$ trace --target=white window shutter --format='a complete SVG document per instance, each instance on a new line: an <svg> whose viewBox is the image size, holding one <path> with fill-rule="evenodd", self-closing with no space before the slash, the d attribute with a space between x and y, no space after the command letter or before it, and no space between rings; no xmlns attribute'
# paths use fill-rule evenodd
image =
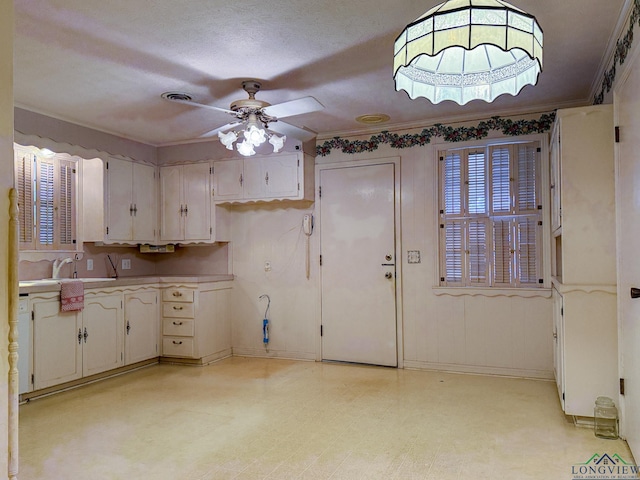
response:
<svg viewBox="0 0 640 480"><path fill-rule="evenodd" d="M57 232L58 248L66 250L71 250L75 248L75 210L74 206L76 175L76 162L66 159L60 159L58 167L59 177L58 176L57 203Z"/></svg>
<svg viewBox="0 0 640 480"><path fill-rule="evenodd" d="M468 262L469 284L475 286L485 286L489 284L487 248L487 239L488 241L487 228L488 224L487 219L481 219L477 220L468 220Z"/></svg>
<svg viewBox="0 0 640 480"><path fill-rule="evenodd" d="M37 171L36 209L37 215L36 227L39 246L42 248L54 249L55 197L55 168L53 159L39 159Z"/></svg>
<svg viewBox="0 0 640 480"><path fill-rule="evenodd" d="M487 214L487 187L486 160L485 149L469 151L467 155L467 180L468 202L468 214Z"/></svg>
<svg viewBox="0 0 640 480"><path fill-rule="evenodd" d="M509 146L495 146L490 149L490 169L491 209L492 213L500 213L507 214L511 212L511 183L510 158L511 154Z"/></svg>
<svg viewBox="0 0 640 480"><path fill-rule="evenodd" d="M35 249L34 236L34 215L33 192L34 155L16 149L16 184L18 200L19 216L19 241L21 249Z"/></svg>
<svg viewBox="0 0 640 480"><path fill-rule="evenodd" d="M516 209L517 213L532 213L536 211L538 206L539 189L537 179L539 178L538 173L539 165L537 148L537 144L520 144L516 146L517 153L516 157L517 165L517 189Z"/></svg>
<svg viewBox="0 0 640 480"><path fill-rule="evenodd" d="M459 220L452 220L447 222L441 227L443 238L442 243L444 246L444 258L442 259L444 276L444 281L446 285L463 285L464 273L463 269L464 261L463 238L463 221Z"/></svg>
<svg viewBox="0 0 640 480"><path fill-rule="evenodd" d="M463 184L462 159L460 151L453 151L441 156L440 166L442 187L441 209L445 215L458 215L463 213Z"/></svg>
<svg viewBox="0 0 640 480"><path fill-rule="evenodd" d="M523 286L537 284L539 276L538 269L537 239L538 227L538 222L536 217L525 217L516 220L516 246L518 270L518 275L517 282Z"/></svg>
<svg viewBox="0 0 640 480"><path fill-rule="evenodd" d="M493 246L494 250L493 273L493 277L495 285L510 286L512 282L512 245L511 222L507 219L498 219L493 221Z"/></svg>

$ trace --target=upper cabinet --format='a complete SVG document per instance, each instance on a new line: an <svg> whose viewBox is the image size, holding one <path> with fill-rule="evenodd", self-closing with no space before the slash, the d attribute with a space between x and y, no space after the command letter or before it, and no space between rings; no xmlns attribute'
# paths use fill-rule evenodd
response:
<svg viewBox="0 0 640 480"><path fill-rule="evenodd" d="M552 275L565 284L616 285L615 232L614 138L613 113L611 104L558 110L550 145L551 159L551 202L553 241L552 246Z"/></svg>
<svg viewBox="0 0 640 480"><path fill-rule="evenodd" d="M314 197L314 157L300 153L290 154L263 156L257 156L227 160L213 162L213 198L215 203L250 202L284 200L305 200L312 201Z"/></svg>
<svg viewBox="0 0 640 480"><path fill-rule="evenodd" d="M160 241L165 242L197 243L202 242L212 242L216 240L213 230L210 186L211 168L209 163L197 163L160 167L161 214Z"/></svg>
<svg viewBox="0 0 640 480"><path fill-rule="evenodd" d="M111 158L105 165L105 242L112 243L155 243L156 237L157 200L156 189L156 170L154 166Z"/></svg>

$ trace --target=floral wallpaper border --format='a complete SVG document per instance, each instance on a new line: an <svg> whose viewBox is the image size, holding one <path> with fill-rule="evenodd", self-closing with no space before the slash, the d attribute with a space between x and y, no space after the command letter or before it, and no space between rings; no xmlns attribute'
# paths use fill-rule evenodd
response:
<svg viewBox="0 0 640 480"><path fill-rule="evenodd" d="M379 134L371 136L369 140L355 140L351 141L340 137L335 137L316 147L317 156L328 156L333 149L340 149L343 153L352 154L376 151L381 144L388 144L392 148L401 149L427 145L433 137L440 137L449 142L458 142L486 138L490 131L501 131L504 135L513 136L548 132L551 128L555 119L555 112L541 114L539 119L514 121L496 116L486 121L481 121L477 126L465 127L455 127L438 124L423 129L420 133L399 135L388 131L383 131Z"/></svg>
<svg viewBox="0 0 640 480"><path fill-rule="evenodd" d="M600 92L594 98L593 105L598 105L603 103L605 94L610 92L616 77L617 66L624 63L633 43L634 35L634 30L636 23L640 25L640 0L634 0L634 4L631 12L630 19L627 31L625 35L618 39L611 68L605 72Z"/></svg>

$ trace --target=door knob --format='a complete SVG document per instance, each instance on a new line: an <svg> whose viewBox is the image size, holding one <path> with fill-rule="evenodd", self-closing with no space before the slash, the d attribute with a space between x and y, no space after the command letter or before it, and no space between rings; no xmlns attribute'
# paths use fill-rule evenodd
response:
<svg viewBox="0 0 640 480"><path fill-rule="evenodd" d="M392 279L393 277L393 273L391 272L386 272L385 274L385 278L388 279Z"/></svg>
<svg viewBox="0 0 640 480"><path fill-rule="evenodd" d="M390 261L391 261L393 257L391 256L393 255L388 254L385 256L385 260L389 262Z"/></svg>

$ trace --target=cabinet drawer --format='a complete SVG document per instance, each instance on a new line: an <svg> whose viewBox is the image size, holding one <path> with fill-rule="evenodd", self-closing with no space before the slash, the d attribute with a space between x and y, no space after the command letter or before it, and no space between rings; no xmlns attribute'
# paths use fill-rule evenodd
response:
<svg viewBox="0 0 640 480"><path fill-rule="evenodd" d="M164 302L163 301L162 307L162 311L163 317L178 318L195 318L195 309L193 303Z"/></svg>
<svg viewBox="0 0 640 480"><path fill-rule="evenodd" d="M162 291L162 300L166 302L185 302L189 303L194 301L194 291L192 290L181 288L169 288Z"/></svg>
<svg viewBox="0 0 640 480"><path fill-rule="evenodd" d="M194 339L190 337L163 337L162 352L163 356L190 357L194 357Z"/></svg>
<svg viewBox="0 0 640 480"><path fill-rule="evenodd" d="M182 336L193 336L195 331L194 328L194 320L185 320L173 318L163 318L163 322L162 331L163 335Z"/></svg>

